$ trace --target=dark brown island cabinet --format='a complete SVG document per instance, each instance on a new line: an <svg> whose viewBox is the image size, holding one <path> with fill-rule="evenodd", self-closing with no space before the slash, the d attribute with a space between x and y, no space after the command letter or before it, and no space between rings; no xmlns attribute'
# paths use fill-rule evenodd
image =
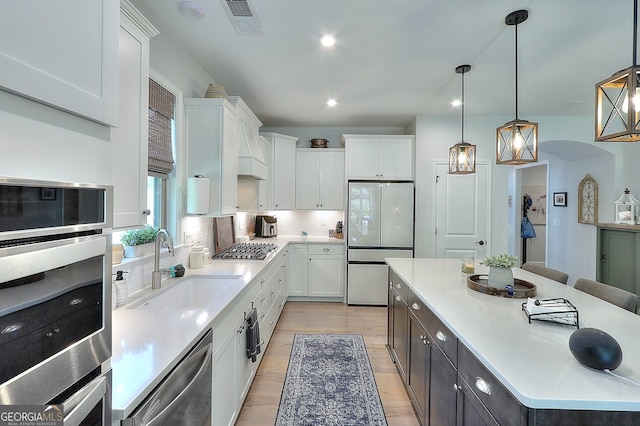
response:
<svg viewBox="0 0 640 426"><path fill-rule="evenodd" d="M577 410L535 409L522 405L456 336L422 301L417 295L393 270L389 270L387 347L401 377L421 425L443 426L450 425L464 426L489 425L564 425L640 425L640 412L624 412Z"/></svg>

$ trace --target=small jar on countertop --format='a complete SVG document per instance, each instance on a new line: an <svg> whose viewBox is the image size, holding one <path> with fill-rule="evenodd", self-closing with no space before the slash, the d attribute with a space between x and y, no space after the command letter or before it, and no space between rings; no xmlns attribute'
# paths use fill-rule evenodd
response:
<svg viewBox="0 0 640 426"><path fill-rule="evenodd" d="M191 249L189 259L189 268L196 269L203 268L205 255L203 246L193 246Z"/></svg>

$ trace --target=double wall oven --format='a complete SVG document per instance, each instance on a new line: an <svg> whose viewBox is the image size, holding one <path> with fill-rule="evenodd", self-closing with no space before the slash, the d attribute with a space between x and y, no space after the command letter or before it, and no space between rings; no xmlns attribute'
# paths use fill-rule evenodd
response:
<svg viewBox="0 0 640 426"><path fill-rule="evenodd" d="M111 237L113 189L108 186L0 178L0 405L63 405L64 425L111 425Z"/></svg>

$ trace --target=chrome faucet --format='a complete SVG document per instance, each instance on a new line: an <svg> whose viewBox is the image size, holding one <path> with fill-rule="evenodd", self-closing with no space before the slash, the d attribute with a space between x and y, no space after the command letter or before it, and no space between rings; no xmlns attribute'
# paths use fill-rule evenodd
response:
<svg viewBox="0 0 640 426"><path fill-rule="evenodd" d="M160 289L162 276L162 275L171 271L168 269L160 269L159 265L160 251L161 248L167 246L170 256L174 256L174 244L171 236L165 229L161 229L156 233L154 259L154 270L152 273L152 289Z"/></svg>

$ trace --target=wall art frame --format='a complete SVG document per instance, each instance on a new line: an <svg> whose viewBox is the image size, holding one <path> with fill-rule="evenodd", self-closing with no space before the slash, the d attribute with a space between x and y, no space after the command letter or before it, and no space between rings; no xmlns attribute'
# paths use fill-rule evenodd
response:
<svg viewBox="0 0 640 426"><path fill-rule="evenodd" d="M567 192L554 192L553 195L553 205L556 207L567 207Z"/></svg>
<svg viewBox="0 0 640 426"><path fill-rule="evenodd" d="M578 223L596 225L598 222L598 185L596 180L588 173L581 181L578 186Z"/></svg>

